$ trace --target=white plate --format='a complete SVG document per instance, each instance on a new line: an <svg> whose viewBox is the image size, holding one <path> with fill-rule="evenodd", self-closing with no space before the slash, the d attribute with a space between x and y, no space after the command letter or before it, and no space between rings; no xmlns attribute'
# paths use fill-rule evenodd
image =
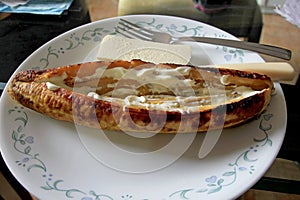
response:
<svg viewBox="0 0 300 200"><path fill-rule="evenodd" d="M245 192L258 181L273 162L281 146L285 134L286 122L286 107L283 93L279 84L275 84L276 92L269 107L258 119L239 127L225 130L211 153L205 158L201 160L197 158L197 152L203 138L203 134L199 134L188 150L178 159L173 163L147 172L139 171L137 173L127 172L113 168L101 159L116 158L118 166L145 166L149 164L162 162L172 154L165 153L144 162L138 163L132 158L116 156L117 152L111 150L105 137L101 139L102 134L95 130L79 127L75 128L73 124L54 120L25 108L13 102L4 91L0 103L0 122L1 132L0 139L1 151L5 161L11 171L21 184L32 193L42 199L78 199L85 200L94 199L109 200L116 199L120 200L197 199L231 199L237 197ZM28 69L44 69L69 64L95 60L96 52L101 40L105 35L113 32L119 18L112 18L91 23L72 30L52 40L40 48L24 61L17 71ZM175 35L203 35L215 37L236 38L231 35L214 27L198 22L180 18L164 16L144 15L123 17L129 20L162 31L166 31ZM243 62L264 62L261 58L255 53L219 46L199 44L193 44L193 53L192 64L238 63ZM168 140L170 136L158 136L144 140L117 133L110 133L112 143L127 152L137 155L144 155L163 146L162 141Z"/></svg>

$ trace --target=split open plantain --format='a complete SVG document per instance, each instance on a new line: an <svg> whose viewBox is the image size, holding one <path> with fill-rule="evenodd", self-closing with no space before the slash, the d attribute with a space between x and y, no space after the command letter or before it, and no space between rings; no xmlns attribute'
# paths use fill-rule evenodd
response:
<svg viewBox="0 0 300 200"><path fill-rule="evenodd" d="M238 70L221 68L197 67L188 65L160 64L147 63L139 60L125 61L117 60L112 62L101 61L70 65L39 71L31 70L19 72L11 81L8 88L8 92L12 98L24 106L53 118L89 127L105 130L117 130L139 132L177 133L204 132L209 129L221 129L240 125L252 119L264 111L270 102L274 87L271 79L267 75Z"/></svg>

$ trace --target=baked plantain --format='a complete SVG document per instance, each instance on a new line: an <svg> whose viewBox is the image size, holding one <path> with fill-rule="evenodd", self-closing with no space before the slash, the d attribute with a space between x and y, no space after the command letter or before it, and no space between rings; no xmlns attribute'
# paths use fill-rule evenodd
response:
<svg viewBox="0 0 300 200"><path fill-rule="evenodd" d="M119 60L110 62L102 61L77 64L39 71L31 70L19 72L11 81L8 88L8 92L12 99L29 108L56 119L73 122L79 125L106 130L117 130L139 132L181 133L196 132L203 132L209 129L218 129L236 126L246 122L258 115L269 105L273 88L273 83L269 77L261 74L230 69L202 67L197 67L188 65L160 64L147 63L139 60L126 61Z"/></svg>

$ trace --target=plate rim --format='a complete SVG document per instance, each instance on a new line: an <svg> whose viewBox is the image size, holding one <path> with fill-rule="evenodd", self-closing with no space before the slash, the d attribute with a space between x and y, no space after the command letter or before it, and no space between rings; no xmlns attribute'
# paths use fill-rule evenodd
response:
<svg viewBox="0 0 300 200"><path fill-rule="evenodd" d="M99 23L100 24L112 21L122 18L129 18L127 19L134 18L144 17L165 18L175 18L178 20L183 20L194 21L192 22L203 24L211 28L219 30L234 37L234 36L220 29L210 25L194 20L178 17L173 16L157 15L130 15L128 16L121 16L110 18L105 19L89 23L75 28L65 32L50 40L44 44L27 57L14 72L10 78L8 82L9 83L15 74L23 68L25 68L26 64L40 51L47 47L51 43L59 41L60 38L65 36L73 32L76 32L85 29L85 28L94 26L98 24ZM21 183L23 183L23 180L21 180L15 175L13 167L10 166L7 161L6 156L7 155L2 154L2 156L6 164L16 179ZM4 96L8 96L6 94L7 89L6 86L1 96L0 103L0 108L2 107L1 105L3 104L5 100ZM284 94L283 97L285 118L285 127L286 129L287 117L286 104L284 96ZM261 173L256 179L252 181L254 185L255 184L261 177ZM281 87L278 83L276 87L280 90L279 92L283 94L283 92ZM280 149L278 147L278 151L274 154L272 159L271 160L275 159ZM0 151L3 152L3 145L0 145ZM271 166L272 162L271 161L265 171ZM22 184L26 189L30 190L31 189L26 187L26 184ZM283 140L282 138L280 146L279 147L282 145ZM249 185L248 189L252 187L253 185ZM285 132L283 133L283 137L284 139ZM261 172L262 174L266 172ZM2 119L0 122L1 123Z"/></svg>

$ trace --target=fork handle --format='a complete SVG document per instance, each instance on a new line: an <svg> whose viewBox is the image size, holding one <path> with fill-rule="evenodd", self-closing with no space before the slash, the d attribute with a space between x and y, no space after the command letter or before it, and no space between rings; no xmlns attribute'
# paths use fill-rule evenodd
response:
<svg viewBox="0 0 300 200"><path fill-rule="evenodd" d="M279 47L256 43L250 42L233 40L216 38L202 37L181 37L176 41L188 41L193 42L191 41L198 42L212 44L225 46L238 48L268 55L275 57L281 58L286 60L290 60L291 58L291 51L287 49Z"/></svg>

